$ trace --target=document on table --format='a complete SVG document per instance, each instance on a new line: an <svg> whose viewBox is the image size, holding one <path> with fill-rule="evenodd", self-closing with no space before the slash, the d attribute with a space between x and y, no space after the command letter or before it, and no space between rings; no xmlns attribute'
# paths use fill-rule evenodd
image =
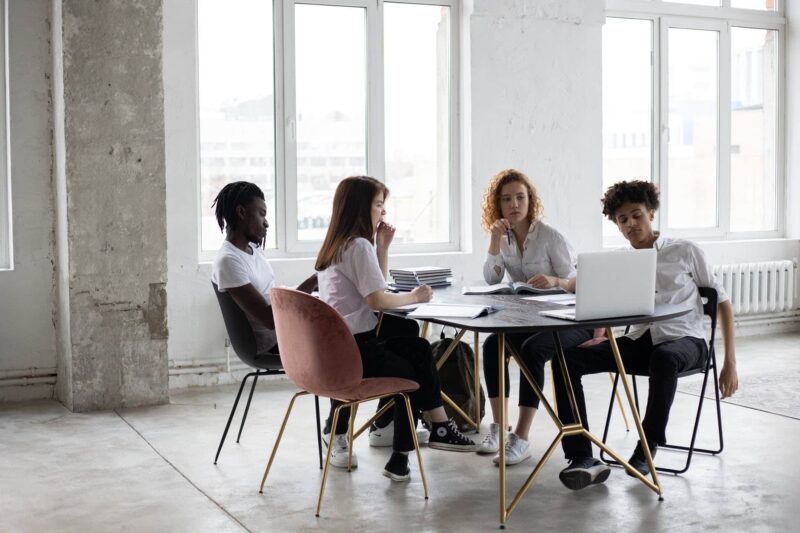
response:
<svg viewBox="0 0 800 533"><path fill-rule="evenodd" d="M396 312L407 313L413 311L418 308L420 304L416 303L412 303L414 304L409 304L390 309L387 311Z"/></svg>
<svg viewBox="0 0 800 533"><path fill-rule="evenodd" d="M448 304L422 304L415 310L407 315L408 318L415 318L419 319L430 318L474 318L497 311L500 308L489 305L470 305Z"/></svg>
<svg viewBox="0 0 800 533"><path fill-rule="evenodd" d="M522 299L526 300L549 303L567 306L574 306L576 302L576 298L575 294L556 294L552 295L525 297Z"/></svg>

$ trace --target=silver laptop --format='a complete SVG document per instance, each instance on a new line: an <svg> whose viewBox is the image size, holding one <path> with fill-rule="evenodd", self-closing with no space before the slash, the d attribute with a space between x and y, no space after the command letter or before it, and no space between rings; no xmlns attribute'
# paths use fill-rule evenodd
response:
<svg viewBox="0 0 800 533"><path fill-rule="evenodd" d="M569 309L540 311L540 315L562 319L578 321L653 314L655 302L656 250L652 248L643 250L622 250L579 254L575 307Z"/></svg>

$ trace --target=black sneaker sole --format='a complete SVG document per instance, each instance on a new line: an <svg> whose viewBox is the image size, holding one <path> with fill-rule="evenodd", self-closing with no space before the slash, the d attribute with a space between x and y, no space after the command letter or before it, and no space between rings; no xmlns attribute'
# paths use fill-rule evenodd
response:
<svg viewBox="0 0 800 533"><path fill-rule="evenodd" d="M449 443L429 440L428 445L429 448L449 451L464 452L475 452L477 449L477 444L472 443L467 445L461 444Z"/></svg>
<svg viewBox="0 0 800 533"><path fill-rule="evenodd" d="M560 473L559 476L560 481L568 488L572 490L580 490L592 484L599 484L605 482L608 478L610 474L610 468L606 467L606 469L600 471L593 479L591 473L586 470L578 469Z"/></svg>
<svg viewBox="0 0 800 533"><path fill-rule="evenodd" d="M410 471L404 475L400 475L389 471L384 468L382 475L390 479L395 482L406 482L410 480Z"/></svg>

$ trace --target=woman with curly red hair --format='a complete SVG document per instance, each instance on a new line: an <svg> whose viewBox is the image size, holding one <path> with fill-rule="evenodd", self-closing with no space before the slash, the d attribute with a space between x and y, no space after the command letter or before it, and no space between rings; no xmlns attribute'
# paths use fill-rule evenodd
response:
<svg viewBox="0 0 800 533"><path fill-rule="evenodd" d="M483 270L485 281L489 284L500 283L506 273L511 281L527 282L538 288L560 287L571 292L575 290L576 256L572 248L560 232L541 220L543 211L542 202L529 178L523 173L513 169L506 169L495 175L490 181L484 195L481 226L491 235ZM484 374L494 422L490 426L490 431L478 447L478 453L495 453L494 463L499 462L499 427L498 422L500 406L497 335L490 335L483 345ZM526 379L520 376L519 417L515 430L506 437L506 465L514 465L531 456L528 435L539 401ZM552 358L554 351L553 340L550 334L506 334L506 339L523 359L539 387L543 387L545 363ZM559 334L563 348L576 346L592 338L592 330L572 329ZM504 399L507 408L509 381L506 367Z"/></svg>

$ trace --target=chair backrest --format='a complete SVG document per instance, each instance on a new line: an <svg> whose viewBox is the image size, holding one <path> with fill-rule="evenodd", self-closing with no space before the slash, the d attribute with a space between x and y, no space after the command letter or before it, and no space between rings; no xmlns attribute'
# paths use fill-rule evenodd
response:
<svg viewBox="0 0 800 533"><path fill-rule="evenodd" d="M281 288L272 288L270 294L282 364L287 375L297 386L311 393L322 396L335 397L337 392L356 386L362 379L363 369L359 350L354 338L342 316L326 303L310 295L296 290Z"/></svg>
<svg viewBox="0 0 800 533"><path fill-rule="evenodd" d="M712 287L698 287L698 291L700 295L705 301L703 304L703 308L704 314L709 316L711 321L711 334L709 344L709 350L713 349L714 340L717 320L718 298L718 292Z"/></svg>
<svg viewBox="0 0 800 533"><path fill-rule="evenodd" d="M256 339L251 325L246 315L228 292L220 292L217 285L213 282L211 283L221 310L227 333L233 348L237 355L242 361L251 366L257 367L256 361L257 357Z"/></svg>

